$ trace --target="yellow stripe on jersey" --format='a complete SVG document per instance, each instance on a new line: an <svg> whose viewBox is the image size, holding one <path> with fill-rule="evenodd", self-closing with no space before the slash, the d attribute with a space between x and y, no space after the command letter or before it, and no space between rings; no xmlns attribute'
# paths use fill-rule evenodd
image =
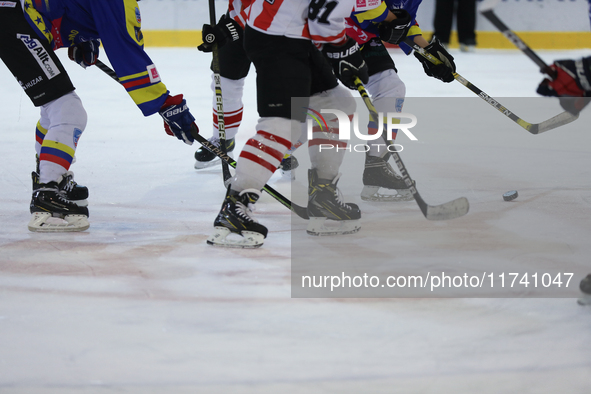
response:
<svg viewBox="0 0 591 394"><path fill-rule="evenodd" d="M148 75L148 72L146 71L122 77L118 77L121 82L128 80L137 78Z"/></svg>
<svg viewBox="0 0 591 394"><path fill-rule="evenodd" d="M44 147L56 149L65 153L72 157L75 155L75 149L74 149L67 145L56 141L52 141L45 139L43 142L42 146Z"/></svg>
<svg viewBox="0 0 591 394"><path fill-rule="evenodd" d="M133 90L128 92L134 102L138 105L151 101L167 93L167 89L165 85L161 82L144 88Z"/></svg>
<svg viewBox="0 0 591 394"><path fill-rule="evenodd" d="M407 36L409 36L422 35L422 31L420 27L417 25L413 25L409 30L407 34Z"/></svg>
<svg viewBox="0 0 591 394"><path fill-rule="evenodd" d="M46 26L44 21L40 13L35 9L33 5L32 0L25 0L24 5L24 9L31 21L33 21L39 32L43 34L50 44L53 42L53 37L51 33L51 29Z"/></svg>
<svg viewBox="0 0 591 394"><path fill-rule="evenodd" d="M144 44L144 40L143 35L141 31L141 18L138 4L136 0L123 0L124 2L125 14L127 31L129 35L138 45L143 46Z"/></svg>
<svg viewBox="0 0 591 394"><path fill-rule="evenodd" d="M360 24L367 20L372 20L377 18L383 14L383 13L388 11L385 2L382 2L379 6L373 9L366 11L358 13L355 13L354 16Z"/></svg>

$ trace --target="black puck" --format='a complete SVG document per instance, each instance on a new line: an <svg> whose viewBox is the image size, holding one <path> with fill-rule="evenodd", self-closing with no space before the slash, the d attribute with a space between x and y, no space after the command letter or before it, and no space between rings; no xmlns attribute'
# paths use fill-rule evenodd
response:
<svg viewBox="0 0 591 394"><path fill-rule="evenodd" d="M503 197L504 201L511 201L517 198L518 196L518 192L514 190L513 191L509 191L503 194Z"/></svg>

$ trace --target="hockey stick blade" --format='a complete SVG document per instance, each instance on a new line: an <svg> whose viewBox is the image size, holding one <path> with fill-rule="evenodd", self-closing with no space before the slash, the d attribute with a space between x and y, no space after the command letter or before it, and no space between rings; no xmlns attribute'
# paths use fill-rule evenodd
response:
<svg viewBox="0 0 591 394"><path fill-rule="evenodd" d="M410 176L400 156L397 151L392 151L392 156L396 164L399 169L406 184L411 186L409 188L416 202L426 219L431 220L447 220L457 218L466 215L469 210L469 202L465 197L461 197L446 203L436 206L432 206L426 203L420 195L415 186L415 182ZM369 112L371 120L377 123L378 119L378 113L360 79L355 76L354 83L366 106Z"/></svg>
<svg viewBox="0 0 591 394"><path fill-rule="evenodd" d="M200 135L197 127L194 122L191 127L191 133L194 139L196 140L215 154L223 161L235 168L236 164L233 158L232 158L216 146L212 144L206 139ZM307 208L294 204L280 193L266 184L262 189L282 204L291 210L303 219L309 219ZM119 79L115 72L108 66L101 61L97 59L96 66L116 81L120 83Z"/></svg>
<svg viewBox="0 0 591 394"><path fill-rule="evenodd" d="M578 118L579 114L572 114L566 111L540 123L531 123L524 120L515 114L499 102L477 87L458 73L453 73L455 80L462 84L483 100L520 126L532 134L539 134L546 131L554 129L561 126L572 122ZM436 57L419 46L410 39L406 39L405 42L421 55L434 64L441 64L442 62Z"/></svg>

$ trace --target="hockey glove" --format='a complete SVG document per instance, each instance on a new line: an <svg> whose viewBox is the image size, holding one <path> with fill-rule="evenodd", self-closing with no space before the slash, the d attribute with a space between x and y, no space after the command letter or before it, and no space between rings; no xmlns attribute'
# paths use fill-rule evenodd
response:
<svg viewBox="0 0 591 394"><path fill-rule="evenodd" d="M438 39L433 38L430 44L424 48L428 52L440 60L443 63L435 65L431 61L415 51L414 55L422 64L425 72L427 75L438 79L447 83L454 81L454 75L456 68L453 58L441 44Z"/></svg>
<svg viewBox="0 0 591 394"><path fill-rule="evenodd" d="M95 39L90 39L92 40L82 42L68 48L68 54L69 58L84 68L95 64L99 56L99 51L100 41Z"/></svg>
<svg viewBox="0 0 591 394"><path fill-rule="evenodd" d="M571 60L559 60L549 67L555 72L556 77L553 81L547 78L542 81L538 87L537 91L540 95L547 96L560 97L560 105L567 111L573 114L577 114L589 103L590 99L584 97L591 97L591 84L590 80L591 72L591 57L575 61Z"/></svg>
<svg viewBox="0 0 591 394"><path fill-rule="evenodd" d="M202 37L203 43L197 47L199 51L206 52L213 52L213 44L217 44L219 48L228 42L238 41L243 36L243 28L234 20L223 14L218 23L214 26L204 24L202 30Z"/></svg>
<svg viewBox="0 0 591 394"><path fill-rule="evenodd" d="M165 131L168 135L175 136L180 140L191 146L194 140L194 139L191 133L191 127L195 119L190 113L182 94L174 96L168 96L165 102L159 112L163 118Z"/></svg>
<svg viewBox="0 0 591 394"><path fill-rule="evenodd" d="M412 19L407 11L403 9L395 9L390 11L396 15L396 19L389 22L380 23L378 27L379 35L382 40L392 44L399 44L406 36L411 26Z"/></svg>
<svg viewBox="0 0 591 394"><path fill-rule="evenodd" d="M338 79L347 87L351 89L356 89L353 79L357 75L364 84L368 82L369 78L368 71L368 67L361 55L359 45L350 37L345 44L340 46L336 46L328 44L324 45L323 52L327 57Z"/></svg>

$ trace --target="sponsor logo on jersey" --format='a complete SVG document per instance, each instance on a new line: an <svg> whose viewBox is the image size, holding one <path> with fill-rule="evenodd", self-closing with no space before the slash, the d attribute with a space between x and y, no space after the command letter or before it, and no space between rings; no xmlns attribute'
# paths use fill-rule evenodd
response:
<svg viewBox="0 0 591 394"><path fill-rule="evenodd" d="M377 7L381 4L381 0L356 0L355 12L356 11L363 11L372 9Z"/></svg>
<svg viewBox="0 0 591 394"><path fill-rule="evenodd" d="M44 72L48 79L51 79L61 73L60 71L52 59L47 51L40 42L40 41L25 34L17 34L17 38L21 40L28 49L40 66Z"/></svg>
<svg viewBox="0 0 591 394"><path fill-rule="evenodd" d="M0 7L13 8L15 7L17 3L16 2L8 1L0 1Z"/></svg>
<svg viewBox="0 0 591 394"><path fill-rule="evenodd" d="M136 20L138 24L141 24L141 16L140 11L138 7L136 7L135 10L135 14Z"/></svg>
<svg viewBox="0 0 591 394"><path fill-rule="evenodd" d="M19 82L23 89L26 90L32 87L38 83L42 81L43 78L40 75L32 80L26 83L22 83L20 80Z"/></svg>
<svg viewBox="0 0 591 394"><path fill-rule="evenodd" d="M80 137L82 134L82 130L76 128L74 129L73 138L73 142L75 147L77 147L78 142Z"/></svg>
<svg viewBox="0 0 591 394"><path fill-rule="evenodd" d="M161 79L155 65L154 64L147 66L147 69L150 81L152 83L160 82L162 80Z"/></svg>

